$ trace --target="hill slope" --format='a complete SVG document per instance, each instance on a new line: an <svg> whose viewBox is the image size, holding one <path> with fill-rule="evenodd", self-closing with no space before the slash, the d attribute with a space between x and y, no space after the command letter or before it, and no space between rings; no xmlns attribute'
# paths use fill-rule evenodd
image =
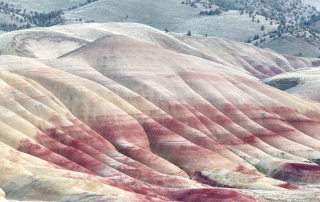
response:
<svg viewBox="0 0 320 202"><path fill-rule="evenodd" d="M257 78L266 78L283 72L315 65L307 59L286 56L250 45L220 39L167 34L144 25L134 24L111 23L107 24L74 25L18 31L0 35L1 50L9 54L0 56L0 156L0 197L10 200L95 201L99 200L148 201L207 201L256 201L261 197L277 201L280 193L291 199L319 201L318 190L300 190L299 185L315 186L319 184L320 163L320 137L317 132L320 128L320 106L296 97L259 82ZM35 58L22 57L18 55L31 56Z"/></svg>

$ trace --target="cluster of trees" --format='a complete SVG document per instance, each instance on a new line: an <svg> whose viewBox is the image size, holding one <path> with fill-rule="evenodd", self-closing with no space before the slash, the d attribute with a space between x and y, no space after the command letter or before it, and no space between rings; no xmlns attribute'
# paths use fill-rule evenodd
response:
<svg viewBox="0 0 320 202"><path fill-rule="evenodd" d="M0 30L5 31L11 31L23 29L31 28L31 25L29 23L25 25L19 26L14 23L0 23Z"/></svg>
<svg viewBox="0 0 320 202"><path fill-rule="evenodd" d="M10 15L11 19L19 23L1 23L0 30L6 31L10 31L28 28L32 28L30 27L35 26L46 27L51 26L65 22L65 20L61 15L63 14L62 10L56 11L52 11L48 13L42 12L36 12L30 11L28 14L25 8L23 11L20 9L16 9L8 4L2 1L1 1L0 5L0 9L6 14ZM20 26L16 25L20 23Z"/></svg>
<svg viewBox="0 0 320 202"><path fill-rule="evenodd" d="M314 13L308 20L304 19L303 19L301 24L306 25L304 26L309 26L313 25L318 21L320 21L320 14L315 15Z"/></svg>
<svg viewBox="0 0 320 202"><path fill-rule="evenodd" d="M10 31L29 28L34 27L47 27L59 24L63 24L66 20L66 19L62 17L63 13L61 9L57 11L53 11L46 13L45 12L29 11L28 13L26 9L16 9L12 6L14 5L9 5L8 2L4 2L3 0L0 3L0 11L4 12L5 14L10 15L11 20L15 20L17 22L15 23L11 23L13 22L8 23L2 22L0 25L0 30L5 31ZM79 4L80 5L69 8L69 10L86 5L90 3L98 1L99 0L85 0L87 1L83 3L79 3Z"/></svg>
<svg viewBox="0 0 320 202"><path fill-rule="evenodd" d="M237 7L231 6L234 4L226 4L225 2L221 2L220 0L217 2L216 2L212 0L186 0L181 2L181 4L184 4L189 5L196 8L199 7L196 5L202 5L206 9L212 9L208 11L202 11L201 10L200 15L220 15L217 13L211 13L216 11L214 10L212 10L213 5L215 5L219 7L219 8L218 12L227 11L231 9L235 9Z"/></svg>
<svg viewBox="0 0 320 202"><path fill-rule="evenodd" d="M266 20L270 19L270 25L279 24L278 29L268 32L268 34L264 34L263 38L258 39L257 35L251 37L244 42L250 43L254 43L256 46L260 42L260 43L264 42L267 35L271 38L283 36L285 34L297 37L304 37L320 41L320 30L313 29L312 26L315 26L316 22L320 21L320 12L318 12L316 8L309 5L304 5L301 0L293 0L289 1L281 0L262 0L258 1L250 0L235 0L235 4L240 12L240 16L247 12L251 18L252 16L252 21L256 22L254 19L255 15L260 15L265 16ZM265 31L265 25L261 27L261 31Z"/></svg>
<svg viewBox="0 0 320 202"><path fill-rule="evenodd" d="M269 25L279 24L278 29L265 33L260 37L257 33L244 42L248 43L252 43L255 45L265 42L267 37L269 38L280 37L285 34L297 37L305 37L320 41L320 30L317 30L310 28L320 21L320 13L315 8L308 5L304 5L301 0L293 0L289 1L283 0L234 0L230 1L224 0L183 0L181 3L196 7L202 5L205 9L204 11L200 11L200 15L219 15L223 11L228 9L239 10L241 15L247 13L254 23L255 22L260 23L261 19L255 19L257 15L265 16L266 20L270 20ZM260 27L261 32L266 30L266 26L265 24ZM220 7L218 10L213 9L215 5ZM228 4L232 2L232 5Z"/></svg>
<svg viewBox="0 0 320 202"><path fill-rule="evenodd" d="M207 9L212 9L213 5L219 6L221 11L226 11L229 9L235 10L239 10L241 15L248 12L250 18L254 15L260 15L264 16L268 19L279 21L287 21L293 24L298 23L298 24L302 23L308 26L316 21L320 21L320 16L314 7L304 5L300 0L293 0L289 1L281 0L258 0L260 1L252 0L234 0L230 1L224 0L184 0L180 3L190 5L196 7L201 4ZM215 15L214 10L210 11L209 10L205 11L201 11L199 15Z"/></svg>
<svg viewBox="0 0 320 202"><path fill-rule="evenodd" d="M214 4L222 8L229 10L236 10L237 8L234 4L234 3L229 1L215 0L208 0L209 5L210 4Z"/></svg>
<svg viewBox="0 0 320 202"><path fill-rule="evenodd" d="M68 10L73 10L79 7L81 7L94 2L99 1L97 0L87 0L87 1L83 3L79 3L79 5L76 5L68 8Z"/></svg>
<svg viewBox="0 0 320 202"><path fill-rule="evenodd" d="M297 37L297 38L302 37L307 37L315 40L320 41L320 37L317 33L316 30L310 28L304 27L301 25L295 24L297 25L292 25L284 23L279 24L279 25L277 30L270 31L266 34L265 32L263 35L263 39L262 37L260 38L258 34L254 35L253 39L250 38L244 42L247 43L255 42L254 45L258 45L259 41L257 40L260 39L260 43L262 43L267 40L265 39L267 38L264 37L269 36L269 38L280 37L284 35L285 34L289 34L289 35Z"/></svg>
<svg viewBox="0 0 320 202"><path fill-rule="evenodd" d="M34 13L30 15L28 14L24 16L27 19L33 24L36 26L45 27L47 27L52 26L57 24L61 24L65 22L65 19L60 16L63 14L62 10L58 10L60 11L52 11L48 13L42 13L34 12Z"/></svg>
<svg viewBox="0 0 320 202"><path fill-rule="evenodd" d="M261 15L274 20L281 21L286 21L292 24L298 23L299 24L305 21L308 22L310 17L312 23L312 15L316 15L320 13L315 8L308 5L303 4L301 0L293 0L289 1L281 0L262 0L258 1L254 0L234 0L234 5L238 7L241 15L245 13L249 13L250 18L253 14Z"/></svg>
<svg viewBox="0 0 320 202"><path fill-rule="evenodd" d="M253 41L254 40L256 40L260 38L258 34L254 35Z"/></svg>
<svg viewBox="0 0 320 202"><path fill-rule="evenodd" d="M219 15L223 12L218 8L214 10L210 9L212 10L208 11L207 10L205 11L200 11L200 15Z"/></svg>
<svg viewBox="0 0 320 202"><path fill-rule="evenodd" d="M266 41L266 38L265 37L261 38L263 37L259 38L261 37L257 34L255 35L254 36L253 40L250 39L250 38L246 41L244 42L246 43L250 43L254 41L256 42L253 44L257 46L259 43L258 39L260 39L260 43L262 43Z"/></svg>

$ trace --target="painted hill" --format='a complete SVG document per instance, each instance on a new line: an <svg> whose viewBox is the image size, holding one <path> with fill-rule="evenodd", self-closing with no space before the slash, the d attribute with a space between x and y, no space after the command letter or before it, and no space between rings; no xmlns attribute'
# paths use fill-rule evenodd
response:
<svg viewBox="0 0 320 202"><path fill-rule="evenodd" d="M309 187L317 186L320 182L320 145L318 132L320 128L320 106L260 83L258 78L266 78L288 71L315 65L307 59L286 56L250 45L229 41L224 39L177 35L169 35L144 25L134 24L111 23L107 24L72 25L57 27L30 29L0 35L1 52L8 54L0 56L0 189L0 197L9 200L88 201L259 201L259 197L275 201L282 197L301 200L319 201L319 191Z"/></svg>

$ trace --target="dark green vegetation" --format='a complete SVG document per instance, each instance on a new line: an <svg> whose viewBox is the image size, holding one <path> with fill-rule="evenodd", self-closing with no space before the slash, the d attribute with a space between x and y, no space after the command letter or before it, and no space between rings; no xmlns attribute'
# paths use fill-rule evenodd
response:
<svg viewBox="0 0 320 202"><path fill-rule="evenodd" d="M267 83L267 84L276 88L284 91L294 87L298 85L299 83L299 79L295 78L286 78L279 80L275 80Z"/></svg>
<svg viewBox="0 0 320 202"><path fill-rule="evenodd" d="M78 5L74 5L74 6L68 8L68 10L72 10L77 8L80 7L84 6L90 3L92 3L96 1L99 1L97 0L87 0L87 1L83 3L79 3Z"/></svg>
<svg viewBox="0 0 320 202"><path fill-rule="evenodd" d="M10 31L23 29L27 29L33 27L47 27L59 24L62 24L66 22L66 19L62 16L64 13L62 9L56 11L44 12L40 12L32 10L14 8L16 7L14 5L4 1L0 1L0 12L10 18L9 23L4 20L0 23L0 30L5 31ZM86 2L73 6L68 8L68 10L72 10L86 5L93 2L97 1L99 0L86 0ZM81 21L81 19L78 20Z"/></svg>

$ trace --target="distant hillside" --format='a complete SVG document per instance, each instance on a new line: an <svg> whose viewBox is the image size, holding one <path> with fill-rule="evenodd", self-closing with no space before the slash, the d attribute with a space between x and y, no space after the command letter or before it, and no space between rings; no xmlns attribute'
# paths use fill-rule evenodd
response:
<svg viewBox="0 0 320 202"><path fill-rule="evenodd" d="M159 1L147 0L143 1L135 0L122 1L108 0L45 1L47 0L36 1L17 0L9 2L0 2L0 30L6 31L10 31L35 27L47 27L52 25L97 22L101 23L108 22L133 22L142 23L163 30L171 32L198 34L204 36L220 37L238 41L250 43L258 46L273 49L283 53L300 56L315 57L320 56L320 48L319 44L320 38L320 30L319 25L320 15L316 8L316 4L310 4L310 1L291 0L289 1L263 0L259 1L247 0L212 0L208 1L200 0L195 1L187 0L167 0ZM280 48L277 46L287 39L297 44L286 44ZM297 45L304 44L304 47Z"/></svg>

